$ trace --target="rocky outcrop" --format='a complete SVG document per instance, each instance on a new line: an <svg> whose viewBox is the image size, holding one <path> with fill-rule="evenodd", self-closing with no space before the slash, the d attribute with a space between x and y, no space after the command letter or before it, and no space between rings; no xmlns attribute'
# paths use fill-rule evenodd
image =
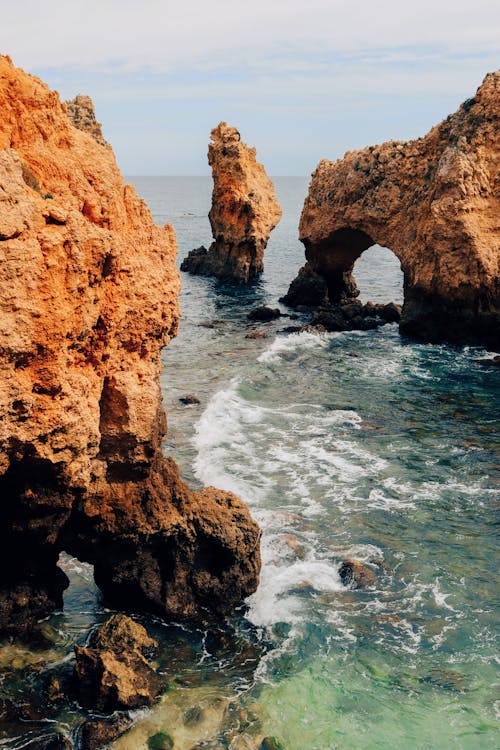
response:
<svg viewBox="0 0 500 750"><path fill-rule="evenodd" d="M343 159L334 162L322 160L314 172L300 222L300 237L305 246L307 263L293 283L285 300L292 305L313 305L346 301L356 296L357 290L352 274L354 262L370 245L377 244L389 247L400 260L404 276L404 304L400 326L401 330L430 341L482 342L498 347L500 326L499 279L500 236L500 124L499 119L500 71L487 76L474 97L461 105L457 112L435 127L423 138L406 143L390 142L346 154Z"/></svg>
<svg viewBox="0 0 500 750"><path fill-rule="evenodd" d="M1 259L0 316L0 632L20 633L61 605L67 580L56 564L62 550L94 565L95 578L106 598L116 606L154 611L164 617L197 617L205 609L223 613L256 588L259 568L259 532L245 505L232 494L210 488L194 493L180 480L175 464L161 456L161 441L166 428L159 385L160 351L177 332L179 276L175 266L176 242L172 226L156 227L146 206L130 185L125 185L110 148L105 148L72 124L56 92L52 92L40 81L15 68L8 57L0 57L0 255Z"/></svg>
<svg viewBox="0 0 500 750"><path fill-rule="evenodd" d="M110 146L103 136L101 123L96 120L94 106L92 100L89 96L81 95L77 95L75 98L66 102L67 113L73 123L76 127L92 136L97 143L104 146Z"/></svg>
<svg viewBox="0 0 500 750"><path fill-rule="evenodd" d="M222 121L211 133L208 155L214 183L211 209L209 215L214 241L208 250L203 247L191 251L181 264L181 270L196 274L214 276L226 281L238 283L247 283L262 272L264 251L271 232L281 217L281 210L275 195L273 183L268 177L262 164L256 161L256 148L250 148L240 140L240 133Z"/></svg>

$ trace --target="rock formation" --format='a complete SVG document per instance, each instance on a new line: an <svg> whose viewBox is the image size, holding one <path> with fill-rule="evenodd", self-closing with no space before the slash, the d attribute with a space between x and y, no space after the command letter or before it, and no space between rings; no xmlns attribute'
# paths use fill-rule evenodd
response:
<svg viewBox="0 0 500 750"><path fill-rule="evenodd" d="M223 280L238 283L247 283L263 271L263 257L270 233L281 217L281 210L275 195L273 183L268 177L262 164L256 161L256 148L250 148L240 140L240 133L222 121L211 133L208 155L214 183L211 209L209 215L214 241L208 250L203 247L191 251L181 264L181 270L196 274L215 276Z"/></svg>
<svg viewBox="0 0 500 750"><path fill-rule="evenodd" d="M144 628L125 615L112 615L100 628L92 632L87 646L75 646L75 661L74 676L76 691L82 707L102 713L111 713L117 710L130 709L151 705L163 689L164 683L156 673L148 659L150 653L157 650L158 643L148 636Z"/></svg>
<svg viewBox="0 0 500 750"><path fill-rule="evenodd" d="M305 246L307 262L292 285L285 299L291 305L313 305L346 301L358 295L352 273L354 262L370 245L377 244L389 247L399 259L404 273L404 304L400 326L401 330L430 341L481 342L498 347L500 326L499 286L500 226L500 71L487 76L474 97L464 102L457 112L435 127L424 138L404 143L390 142L349 153L336 162L322 160L314 172L300 221L300 238Z"/></svg>
<svg viewBox="0 0 500 750"><path fill-rule="evenodd" d="M93 564L97 584L114 606L150 610L167 617L196 617L205 609L223 613L256 588L259 568L259 531L243 503L232 494L210 488L194 493L180 480L176 465L161 455L161 440L166 428L159 385L160 351L177 332L179 279L175 265L176 243L172 226L156 227L146 206L131 186L124 184L111 150L72 124L56 92L51 92L41 81L15 68L8 57L0 57L0 254L2 266L0 293L0 501L0 632L20 633L61 605L67 578L56 565L61 550Z"/></svg>
<svg viewBox="0 0 500 750"><path fill-rule="evenodd" d="M95 116L94 106L90 96L78 95L72 100L66 102L67 113L75 126L79 129L89 134L101 145L107 146L109 145L103 136L101 123L98 122Z"/></svg>

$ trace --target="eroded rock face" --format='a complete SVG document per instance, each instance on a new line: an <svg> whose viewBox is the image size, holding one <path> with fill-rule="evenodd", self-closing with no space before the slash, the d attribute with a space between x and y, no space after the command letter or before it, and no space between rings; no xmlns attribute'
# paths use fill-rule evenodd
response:
<svg viewBox="0 0 500 750"><path fill-rule="evenodd" d="M259 531L241 500L211 488L194 494L179 478L175 464L162 458L160 446L166 427L159 384L160 351L177 332L179 276L175 266L176 242L172 226L156 227L146 206L130 185L125 185L110 148L105 148L72 124L58 96L38 80L15 68L8 57L0 57L0 255L3 273L0 300L0 631L20 633L61 605L67 579L56 566L61 549L95 565L96 580L110 600L121 605L152 610L164 616L195 617L204 608L224 612L256 588L259 568Z"/></svg>
<svg viewBox="0 0 500 750"><path fill-rule="evenodd" d="M202 247L192 251L181 265L181 269L196 274L215 276L223 280L238 283L246 283L262 272L264 251L271 232L281 218L281 210L275 195L273 183L268 177L262 164L256 161L256 148L250 148L240 140L240 133L222 121L211 133L208 155L208 160L211 167L214 185L212 197L212 205L209 215L214 241L208 250Z"/></svg>
<svg viewBox="0 0 500 750"><path fill-rule="evenodd" d="M98 144L105 146L109 146L108 142L103 137L101 124L96 119L94 107L92 100L89 96L82 95L78 95L73 99L66 102L67 113L75 126L79 129L91 135Z"/></svg>
<svg viewBox="0 0 500 750"><path fill-rule="evenodd" d="M475 341L498 346L500 329L499 276L500 239L500 130L499 125L500 71L487 76L473 99L464 102L457 112L435 127L424 138L404 143L390 142L346 154L343 159L334 162L322 160L314 172L300 222L300 237L305 246L307 263L291 286L285 301L293 305L311 305L343 302L356 296L357 290L352 274L354 262L373 243L389 247L400 260L404 276L405 301L400 326L402 330L428 340Z"/></svg>

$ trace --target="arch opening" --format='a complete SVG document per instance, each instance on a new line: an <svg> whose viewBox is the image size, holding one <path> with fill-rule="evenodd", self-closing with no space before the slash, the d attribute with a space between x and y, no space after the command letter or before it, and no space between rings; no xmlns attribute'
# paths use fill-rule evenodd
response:
<svg viewBox="0 0 500 750"><path fill-rule="evenodd" d="M404 274L399 260L392 250L386 247L375 244L365 250L357 259L354 264L352 274L358 293L357 299L364 304L368 302L379 304L393 303L402 305L404 300Z"/></svg>

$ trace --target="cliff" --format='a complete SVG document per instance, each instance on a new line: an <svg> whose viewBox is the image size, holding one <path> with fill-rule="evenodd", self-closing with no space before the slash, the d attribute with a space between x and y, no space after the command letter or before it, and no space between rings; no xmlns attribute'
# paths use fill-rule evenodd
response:
<svg viewBox="0 0 500 750"><path fill-rule="evenodd" d="M72 124L56 92L12 65L9 57L0 57L0 254L4 278L0 290L0 368L3 387L0 392L0 630L18 634L60 605L67 580L56 564L62 550L94 565L95 578L106 598L116 606L154 611L166 617L197 617L204 608L223 613L256 588L259 568L259 531L242 502L233 495L210 488L194 493L180 480L175 463L162 457L160 443L166 428L159 385L160 351L177 332L179 277L175 266L176 242L172 226L156 227L145 204L122 179L111 149Z"/></svg>
<svg viewBox="0 0 500 750"><path fill-rule="evenodd" d="M351 299L358 294L352 274L354 262L370 245L377 244L389 247L399 259L404 273L404 304L400 326L401 330L430 341L476 342L498 347L500 324L499 268L500 246L500 124L499 119L500 71L487 76L474 97L463 103L457 112L435 127L423 138L405 143L391 142L348 153L339 161L322 160L314 172L300 221L300 238L305 246L307 263L291 286L285 301L293 305L335 303Z"/></svg>
<svg viewBox="0 0 500 750"><path fill-rule="evenodd" d="M281 209L276 198L273 184L267 175L263 166L256 159L256 148L250 148L240 140L240 133L222 121L211 133L208 155L214 183L211 209L209 215L214 241L208 250L202 247L190 252L180 269L195 274L215 276L223 280L238 283L247 283L263 271L263 257L270 233L281 218Z"/></svg>

